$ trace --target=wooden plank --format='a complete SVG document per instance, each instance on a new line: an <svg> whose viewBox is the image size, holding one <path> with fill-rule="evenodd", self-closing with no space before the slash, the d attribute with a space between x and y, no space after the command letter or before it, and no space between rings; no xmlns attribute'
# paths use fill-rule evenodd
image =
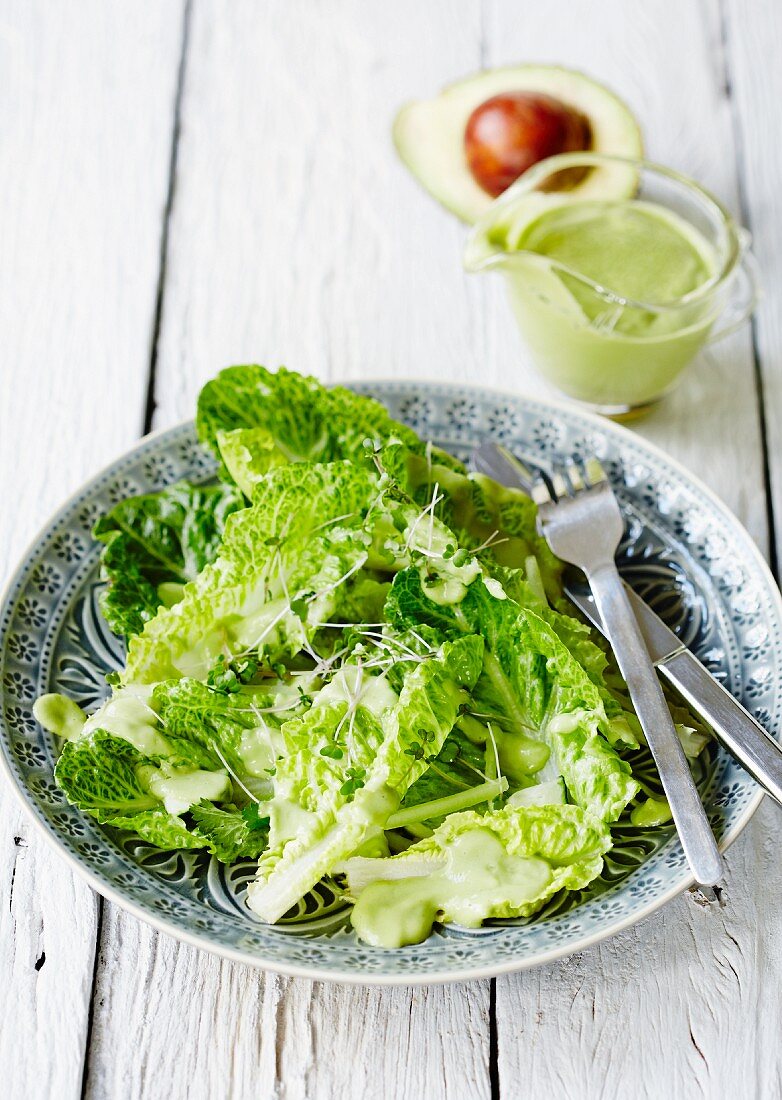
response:
<svg viewBox="0 0 782 1100"><path fill-rule="evenodd" d="M95 1017L87 1094L91 1097L146 1097L155 1094L163 1081L170 1097L252 1097L262 1100L311 1100L316 1097L407 1096L469 1098L487 1098L488 1032L488 983L426 989L342 987L283 977L219 959L158 935L112 906L108 907L97 974Z"/></svg>
<svg viewBox="0 0 782 1100"><path fill-rule="evenodd" d="M481 31L477 0L461 4L458 20L446 0L420 5L412 0L386 7L347 0L323 6L300 1L259 6L249 3L196 5L191 59L184 97L182 142L161 335L156 424L191 416L198 387L222 365L251 361L284 365L330 379L376 377L477 378L481 354L481 281L465 279L460 269L464 228L424 193L394 156L389 129L395 111L406 99L435 93L449 78L478 67Z"/></svg>
<svg viewBox="0 0 782 1100"><path fill-rule="evenodd" d="M770 857L768 835L776 810L767 805L729 854L725 908L700 905L690 894L611 942L540 970L497 980L497 1017L500 1090L514 1096L520 1080L542 1095L628 1097L773 1095L779 1088L780 1057L772 1033L780 954L774 933L776 900L782 883L782 873ZM552 57L601 77L628 99L643 121L649 155L697 177L737 210L736 149L722 57L719 13L715 4L659 3L646 9L613 1L590 7L587 26L572 17L572 4L556 3L526 10L522 21L506 6L493 4L486 23L490 63L501 63L520 58ZM716 490L765 548L767 519L750 335L747 331L717 346L691 371L679 391L636 429L683 462ZM497 300L488 330L494 363L522 363L505 303ZM518 384L540 393L546 388L526 373ZM769 233L769 246L782 227L778 221ZM766 167L767 188L776 176L770 164ZM756 70L758 92L766 77Z"/></svg>
<svg viewBox="0 0 782 1100"><path fill-rule="evenodd" d="M294 3L195 4L186 69L175 199L171 225L157 369L156 426L191 416L200 382L226 363L259 360L335 378L424 373L434 377L470 377L480 333L471 303L481 297L480 287L466 285L458 268L462 230L422 194L395 160L388 134L392 112L407 96L435 91L450 76L478 65L480 32L478 3L463 4L457 21L448 2L365 7L355 0L323 7L301 0ZM210 957L156 934L114 909L104 922L87 1095L141 1097L163 1080L170 1096L357 1097L394 1095L471 1098L489 1097L489 983L423 990L339 988L279 978Z"/></svg>
<svg viewBox="0 0 782 1100"><path fill-rule="evenodd" d="M529 1081L541 1095L618 1098L635 1097L667 1098L690 1096L717 1098L777 1096L782 1086L782 1068L775 1028L778 1017L782 952L776 932L776 905L782 883L775 843L779 811L766 800L746 833L729 852L725 908L699 903L689 893L633 929L597 947L528 974L496 980L501 1094L514 1095L512 1082Z"/></svg>
<svg viewBox="0 0 782 1100"><path fill-rule="evenodd" d="M782 150L768 122L782 93L782 73L772 59L782 48L782 9L771 0L753 5L737 0L729 0L726 12L725 32L726 66L736 112L736 123L743 159L740 175L748 225L753 234L753 250L759 262L763 294L757 313L755 328L757 350L764 394L764 413L767 435L767 454L776 525L778 551L782 506L782 374L778 366L782 352L782 315L779 305L782 288L782 257L777 246L782 219Z"/></svg>
<svg viewBox="0 0 782 1100"><path fill-rule="evenodd" d="M0 339L6 380L0 391L0 494L6 506L6 519L0 531L0 572L7 573L47 515L87 477L134 439L142 423L159 254L161 215L166 191L172 103L181 20L180 4L110 7L97 1L78 3L5 3L0 34L3 171L0 175ZM88 1028L98 906L96 895L45 845L4 785L0 793L0 879L4 885L0 925L0 965L3 975L0 1051L4 1095L15 1097L78 1097Z"/></svg>
<svg viewBox="0 0 782 1100"><path fill-rule="evenodd" d="M753 234L753 250L759 263L763 293L754 324L755 348L763 399L763 415L770 495L770 518L774 519L775 551L771 562L779 569L782 504L782 380L778 366L782 352L782 320L778 306L782 292L782 262L776 244L782 232L782 150L773 138L769 120L782 92L782 74L772 60L782 46L782 9L770 0L752 6L740 0L727 0L723 27L724 69L735 112L735 126L741 154L739 174L747 223ZM772 1095L782 1093L782 1056L773 1035L773 1018L779 1013L778 992L782 978L782 960L778 938L774 933L781 880L775 840L779 826L778 810L766 801L754 824L744 849L744 865L736 869L747 874L747 906L752 918L751 926L734 929L733 962L743 963L740 1001L747 1006L747 1018L743 1025L748 1072L742 1081L738 1064L734 1067L725 1091L732 1086L733 1094ZM749 496L755 488L750 478L739 489Z"/></svg>

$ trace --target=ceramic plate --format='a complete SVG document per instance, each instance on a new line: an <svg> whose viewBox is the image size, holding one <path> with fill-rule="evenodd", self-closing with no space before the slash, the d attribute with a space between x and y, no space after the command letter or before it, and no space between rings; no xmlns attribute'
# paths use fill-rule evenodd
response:
<svg viewBox="0 0 782 1100"><path fill-rule="evenodd" d="M368 949L355 939L338 898L323 884L278 926L265 926L245 906L245 887L254 870L250 861L225 867L201 852L161 852L134 837L104 828L68 804L52 780L57 745L32 719L32 701L40 693L59 689L91 709L106 695L105 674L122 663L122 646L107 630L98 611L99 549L89 537L95 518L126 495L155 490L183 477L202 482L213 476L213 462L197 443L192 424L150 436L83 488L42 531L10 584L0 612L0 666L3 756L9 779L45 835L100 893L165 932L222 955L289 974L342 981L400 983L458 980L516 970L579 950L636 922L692 883L680 845L670 829L618 828L601 878L582 894L554 898L540 915L527 922L499 922L479 930L439 929L422 945L395 950ZM711 493L668 458L627 431L567 406L469 387L401 382L356 386L386 403L392 414L461 458L481 438L499 439L529 461L545 465L558 456L596 454L606 467L625 510L627 525L620 558L627 578L767 728L777 734L782 724L782 603L774 582L750 536ZM699 763L697 779L722 848L736 838L760 801L759 789L725 753L711 745Z"/></svg>

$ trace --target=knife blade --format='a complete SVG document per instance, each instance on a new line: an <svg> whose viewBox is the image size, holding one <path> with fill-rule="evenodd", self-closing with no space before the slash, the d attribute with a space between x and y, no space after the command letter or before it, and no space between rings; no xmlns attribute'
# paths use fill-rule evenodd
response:
<svg viewBox="0 0 782 1100"><path fill-rule="evenodd" d="M713 730L716 737L744 768L778 803L782 806L782 748L728 690L714 678L700 661L677 637L645 602L628 587L628 593L651 658L658 671L685 701ZM599 614L590 593L575 582L566 580L564 588L568 597L597 629L604 633Z"/></svg>

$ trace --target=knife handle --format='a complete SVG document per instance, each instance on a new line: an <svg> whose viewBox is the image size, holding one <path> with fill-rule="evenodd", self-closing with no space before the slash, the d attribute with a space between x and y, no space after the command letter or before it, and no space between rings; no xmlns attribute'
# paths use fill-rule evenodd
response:
<svg viewBox="0 0 782 1100"><path fill-rule="evenodd" d="M631 604L612 557L586 570L594 599L647 741L655 761L687 861L697 882L704 886L718 883L724 872L723 862L676 730L657 675Z"/></svg>
<svg viewBox="0 0 782 1100"><path fill-rule="evenodd" d="M658 664L658 670L690 705L694 711L702 716L713 729L718 739L731 753L751 776L782 806L782 750L750 713L712 676L691 652L685 650Z"/></svg>

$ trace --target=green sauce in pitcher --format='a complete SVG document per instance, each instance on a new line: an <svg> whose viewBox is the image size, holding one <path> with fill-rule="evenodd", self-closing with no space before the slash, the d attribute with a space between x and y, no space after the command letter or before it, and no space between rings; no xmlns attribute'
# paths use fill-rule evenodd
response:
<svg viewBox="0 0 782 1100"><path fill-rule="evenodd" d="M622 200L579 199L574 195L541 189L526 177L540 178L544 165L538 165L497 201L477 225L468 242L464 263L468 271L500 270L505 276L511 304L538 370L563 392L615 416L642 409L663 395L709 337L724 304L726 260L732 269L742 252L731 221L724 215L724 232L710 232L708 220L698 218L684 203L658 201L649 187L641 188L641 163L623 169L638 176L637 196ZM675 187L692 188L708 202L706 193L671 173ZM555 161L579 159L578 153ZM716 213L725 215L714 199Z"/></svg>

